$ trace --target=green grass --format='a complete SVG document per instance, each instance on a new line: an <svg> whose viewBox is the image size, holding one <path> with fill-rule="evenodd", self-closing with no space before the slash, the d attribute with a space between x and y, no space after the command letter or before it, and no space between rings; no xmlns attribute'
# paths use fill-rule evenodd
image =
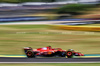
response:
<svg viewBox="0 0 100 66"><path fill-rule="evenodd" d="M50 26L46 25L0 25L0 54L24 54L22 48L24 47L28 47L37 48L51 45L52 47L57 48L61 48L65 50L69 49L73 49L79 52L81 52L85 54L100 54L100 33L98 32L89 32L75 31L59 30L50 28Z"/></svg>
<svg viewBox="0 0 100 66"><path fill-rule="evenodd" d="M15 28L25 29L29 29L32 28L30 29L35 28L47 28L49 26L45 25L4 25L2 26L1 24L1 28L2 27Z"/></svg>
<svg viewBox="0 0 100 66"><path fill-rule="evenodd" d="M44 64L0 64L0 66L100 66L100 63L93 63L89 64L91 63L87 64L88 63L81 64L79 64L75 63L77 64L73 63L75 64L68 63L64 64L66 63L62 64L60 63L56 64L58 63L54 64L55 63L51 64L46 63Z"/></svg>

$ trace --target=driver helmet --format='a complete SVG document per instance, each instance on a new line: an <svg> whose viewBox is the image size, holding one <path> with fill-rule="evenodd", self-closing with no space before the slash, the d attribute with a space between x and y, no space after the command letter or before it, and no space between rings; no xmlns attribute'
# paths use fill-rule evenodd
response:
<svg viewBox="0 0 100 66"><path fill-rule="evenodd" d="M51 46L47 46L48 49L51 49Z"/></svg>
<svg viewBox="0 0 100 66"><path fill-rule="evenodd" d="M68 49L68 51L75 51L72 49Z"/></svg>

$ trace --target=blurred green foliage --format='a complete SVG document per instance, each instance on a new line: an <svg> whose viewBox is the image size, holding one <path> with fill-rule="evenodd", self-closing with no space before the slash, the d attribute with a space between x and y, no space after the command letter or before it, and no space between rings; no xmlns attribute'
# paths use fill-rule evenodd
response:
<svg viewBox="0 0 100 66"><path fill-rule="evenodd" d="M70 4L69 5L65 5L65 6L60 8L55 12L60 13L67 13L77 15L75 14L80 14L81 11L85 11L90 9L88 8L92 8L96 6L95 5L91 5L81 4Z"/></svg>

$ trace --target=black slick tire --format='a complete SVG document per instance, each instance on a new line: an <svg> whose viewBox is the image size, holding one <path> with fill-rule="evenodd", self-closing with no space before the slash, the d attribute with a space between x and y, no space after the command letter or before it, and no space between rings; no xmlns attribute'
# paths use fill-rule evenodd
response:
<svg viewBox="0 0 100 66"><path fill-rule="evenodd" d="M35 55L33 51L32 50L28 50L26 54L28 58L35 58Z"/></svg>
<svg viewBox="0 0 100 66"><path fill-rule="evenodd" d="M72 51L67 51L66 54L67 58L72 58L74 54Z"/></svg>

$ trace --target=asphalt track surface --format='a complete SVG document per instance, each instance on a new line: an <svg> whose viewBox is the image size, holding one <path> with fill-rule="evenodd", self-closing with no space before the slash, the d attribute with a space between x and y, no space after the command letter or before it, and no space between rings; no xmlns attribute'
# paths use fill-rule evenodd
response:
<svg viewBox="0 0 100 66"><path fill-rule="evenodd" d="M18 58L14 57L15 58L9 57L0 57L0 63L100 63L100 57L98 58L22 58L16 57Z"/></svg>

